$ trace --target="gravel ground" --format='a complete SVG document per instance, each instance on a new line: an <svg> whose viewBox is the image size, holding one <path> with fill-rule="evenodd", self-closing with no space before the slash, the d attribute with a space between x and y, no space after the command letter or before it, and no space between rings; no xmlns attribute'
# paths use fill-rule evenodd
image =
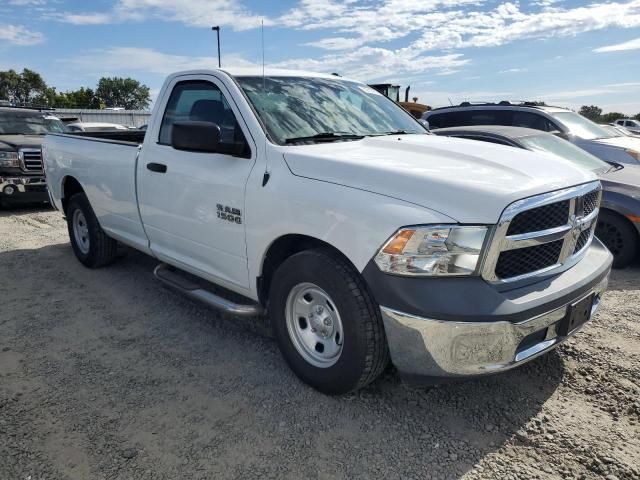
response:
<svg viewBox="0 0 640 480"><path fill-rule="evenodd" d="M152 276L153 259L130 250L120 262L108 268L90 271L73 258L63 219L57 212L22 208L0 213L0 480L103 479L308 478L449 478L481 479L581 478L640 479L640 288L638 267L614 272L602 310L590 325L558 350L508 374L430 388L408 387L391 370L371 386L353 395L333 398L321 395L298 381L285 365L273 340L263 333L263 324L252 327L221 316L162 287Z"/></svg>

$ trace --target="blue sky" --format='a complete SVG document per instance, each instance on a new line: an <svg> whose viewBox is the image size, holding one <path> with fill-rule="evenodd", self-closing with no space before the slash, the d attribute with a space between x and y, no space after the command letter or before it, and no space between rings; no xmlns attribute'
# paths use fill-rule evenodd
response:
<svg viewBox="0 0 640 480"><path fill-rule="evenodd" d="M222 61L224 65L248 65L261 63L260 22L265 24L266 64L272 66L339 73L368 82L392 81L407 86L422 102L436 106L468 100L536 99L576 108L584 104L596 104L606 109L632 114L640 112L640 0L592 3L568 1L500 2L476 0L307 0L289 1L229 0L0 0L0 70L30 68L41 72L48 83L62 90L95 85L99 76L133 76L157 92L165 75L176 70L217 66L214 24L222 27Z"/></svg>

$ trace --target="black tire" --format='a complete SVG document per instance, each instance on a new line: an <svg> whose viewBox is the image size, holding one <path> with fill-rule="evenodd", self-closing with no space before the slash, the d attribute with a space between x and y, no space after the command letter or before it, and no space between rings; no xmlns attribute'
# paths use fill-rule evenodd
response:
<svg viewBox="0 0 640 480"><path fill-rule="evenodd" d="M280 349L287 363L299 378L314 388L326 394L342 394L362 388L373 381L383 372L389 361L389 352L380 311L360 275L347 261L328 249L317 249L300 252L287 259L275 272L269 296L269 310L274 333ZM311 283L325 291L330 297L339 313L344 333L341 352L335 364L322 368L309 363L300 353L294 344L288 330L285 312L289 295L297 285Z"/></svg>
<svg viewBox="0 0 640 480"><path fill-rule="evenodd" d="M110 264L116 259L117 253L117 242L106 235L100 226L98 221L88 199L84 193L77 193L70 198L66 209L66 214L69 236L73 251L80 262L88 268L98 268ZM74 227L73 223L76 212L80 212L86 221L86 225L88 232L88 248L81 248L74 232Z"/></svg>
<svg viewBox="0 0 640 480"><path fill-rule="evenodd" d="M611 252L614 257L613 268L624 268L634 261L638 252L638 233L630 222L622 216L614 212L605 211L601 211L596 228L595 234Z"/></svg>

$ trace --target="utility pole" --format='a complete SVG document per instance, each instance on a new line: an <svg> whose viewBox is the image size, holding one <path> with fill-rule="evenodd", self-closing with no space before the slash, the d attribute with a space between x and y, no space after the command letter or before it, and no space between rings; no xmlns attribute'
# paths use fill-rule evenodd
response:
<svg viewBox="0 0 640 480"><path fill-rule="evenodd" d="M218 58L218 65L219 69L221 66L221 62L220 43L220 26L214 26L213 25L212 30L216 31L217 35L217 40Z"/></svg>

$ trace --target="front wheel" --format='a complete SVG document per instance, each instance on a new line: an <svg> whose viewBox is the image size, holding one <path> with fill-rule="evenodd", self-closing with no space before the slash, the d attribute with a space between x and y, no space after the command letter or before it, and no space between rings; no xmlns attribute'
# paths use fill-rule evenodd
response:
<svg viewBox="0 0 640 480"><path fill-rule="evenodd" d="M611 252L614 257L613 268L622 268L628 266L637 256L639 245L637 232L627 219L616 213L606 211L602 211L599 216L595 234Z"/></svg>
<svg viewBox="0 0 640 480"><path fill-rule="evenodd" d="M84 193L78 193L71 197L67 206L66 213L69 236L73 251L80 262L88 268L97 268L112 263L117 257L117 242L106 235L100 226L88 199Z"/></svg>
<svg viewBox="0 0 640 480"><path fill-rule="evenodd" d="M357 271L341 257L330 250L318 249L295 254L284 262L275 273L270 293L270 311L273 328L280 350L291 369L304 381L321 392L329 394L343 394L363 387L376 379L388 364L389 354L380 312Z"/></svg>

